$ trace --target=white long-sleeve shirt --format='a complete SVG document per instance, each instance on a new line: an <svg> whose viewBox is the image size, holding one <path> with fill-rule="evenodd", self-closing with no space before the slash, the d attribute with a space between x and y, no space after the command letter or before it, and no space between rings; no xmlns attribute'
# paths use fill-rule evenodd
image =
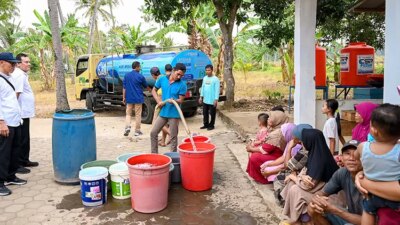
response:
<svg viewBox="0 0 400 225"><path fill-rule="evenodd" d="M35 116L35 100L33 92L28 79L28 74L19 68L15 68L15 69L11 76L10 80L12 84L13 84L15 88L15 92L20 93L18 100L21 110L21 117L24 118L31 118Z"/></svg>
<svg viewBox="0 0 400 225"><path fill-rule="evenodd" d="M21 116L20 107L14 89L2 78L0 78L0 120L4 120L7 125L7 126L14 127L18 127L21 123ZM8 76L0 72L0 75L8 80L10 79L10 76Z"/></svg>

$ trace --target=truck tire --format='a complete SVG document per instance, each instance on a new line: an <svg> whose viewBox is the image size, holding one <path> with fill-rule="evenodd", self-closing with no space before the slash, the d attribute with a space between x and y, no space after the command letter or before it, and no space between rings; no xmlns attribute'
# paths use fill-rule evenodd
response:
<svg viewBox="0 0 400 225"><path fill-rule="evenodd" d="M187 117L192 117L196 115L197 113L197 107L195 107L187 111L183 112L184 116Z"/></svg>
<svg viewBox="0 0 400 225"><path fill-rule="evenodd" d="M94 100L93 95L89 90L86 94L86 108L89 110L95 111L94 108Z"/></svg>
<svg viewBox="0 0 400 225"><path fill-rule="evenodd" d="M144 97L144 102L142 105L142 109L141 122L145 124L151 124L152 122L154 113L155 105L153 105L149 97L145 96Z"/></svg>

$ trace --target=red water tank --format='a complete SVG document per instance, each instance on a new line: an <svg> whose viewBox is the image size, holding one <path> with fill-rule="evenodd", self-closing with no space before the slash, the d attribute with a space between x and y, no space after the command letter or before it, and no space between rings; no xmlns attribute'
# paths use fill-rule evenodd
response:
<svg viewBox="0 0 400 225"><path fill-rule="evenodd" d="M316 44L315 61L315 74L316 72L315 78L315 82L316 86L326 86L326 49L317 45ZM293 76L293 85L295 85L295 76Z"/></svg>
<svg viewBox="0 0 400 225"><path fill-rule="evenodd" d="M347 46L341 50L340 67L340 84L348 86L367 86L368 75L373 74L374 70L374 57L375 51L373 47L369 46L364 42L358 42L354 43L351 43Z"/></svg>
<svg viewBox="0 0 400 225"><path fill-rule="evenodd" d="M316 74L315 78L316 86L326 86L326 49L316 45L316 51L315 55L316 59L315 63L316 65Z"/></svg>

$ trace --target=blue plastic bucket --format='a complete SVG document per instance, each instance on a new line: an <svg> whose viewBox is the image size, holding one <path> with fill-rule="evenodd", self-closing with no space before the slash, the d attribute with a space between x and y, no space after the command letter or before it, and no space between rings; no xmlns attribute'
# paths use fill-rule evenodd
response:
<svg viewBox="0 0 400 225"><path fill-rule="evenodd" d="M133 156L136 156L142 154L142 153L137 152L133 152L131 153L125 153L121 155L116 158L117 162L126 162L127 160L128 159Z"/></svg>
<svg viewBox="0 0 400 225"><path fill-rule="evenodd" d="M81 187L81 196L83 205L88 206L98 206L106 203L107 199L107 185L108 181L107 180L108 172L107 168L101 167L92 167L83 169L79 172L79 176Z"/></svg>

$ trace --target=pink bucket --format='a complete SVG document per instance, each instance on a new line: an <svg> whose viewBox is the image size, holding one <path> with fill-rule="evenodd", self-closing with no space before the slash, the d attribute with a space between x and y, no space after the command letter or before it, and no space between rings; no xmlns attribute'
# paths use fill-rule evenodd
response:
<svg viewBox="0 0 400 225"><path fill-rule="evenodd" d="M136 211L144 213L154 213L162 210L167 207L168 197L169 173L169 166L172 161L170 157L158 154L142 154L140 155L131 157L126 162L128 166L129 170L131 193L131 198L132 208Z"/></svg>

